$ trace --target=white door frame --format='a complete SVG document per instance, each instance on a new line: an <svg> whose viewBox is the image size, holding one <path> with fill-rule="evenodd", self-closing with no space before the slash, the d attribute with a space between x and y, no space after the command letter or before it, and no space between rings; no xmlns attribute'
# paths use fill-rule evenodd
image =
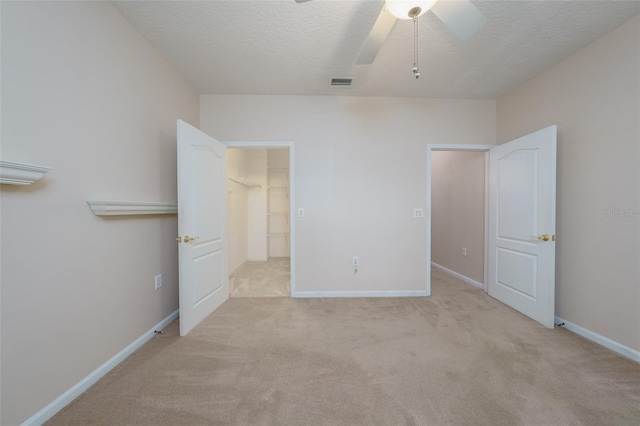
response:
<svg viewBox="0 0 640 426"><path fill-rule="evenodd" d="M431 227L432 223L431 219L432 175L432 151L464 151L485 152L485 199L484 203L485 207L484 234L484 277L483 284L485 293L488 292L488 270L487 266L488 260L488 239L489 213L488 215L489 202L488 198L489 192L489 150L497 145L465 144L427 144L427 175L426 208L425 220L426 224L427 245L426 249L427 263L428 270L427 275L426 290L427 296L431 296L431 267L432 263L431 254L431 240L432 236Z"/></svg>
<svg viewBox="0 0 640 426"><path fill-rule="evenodd" d="M295 206L295 167L294 142L253 142L231 141L222 142L229 148L289 148L289 180L290 220L290 298L296 293L295 281L295 252L296 254L295 245Z"/></svg>

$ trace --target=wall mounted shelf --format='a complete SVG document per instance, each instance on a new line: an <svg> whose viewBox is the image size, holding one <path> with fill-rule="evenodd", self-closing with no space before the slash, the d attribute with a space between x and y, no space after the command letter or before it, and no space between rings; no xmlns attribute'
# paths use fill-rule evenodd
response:
<svg viewBox="0 0 640 426"><path fill-rule="evenodd" d="M19 163L4 161L0 161L0 184L5 184L20 185L24 186L29 185L40 179L53 168L23 163Z"/></svg>
<svg viewBox="0 0 640 426"><path fill-rule="evenodd" d="M99 216L122 215L149 215L172 214L177 214L178 210L177 203L155 202L123 201L97 200L86 200L95 215Z"/></svg>

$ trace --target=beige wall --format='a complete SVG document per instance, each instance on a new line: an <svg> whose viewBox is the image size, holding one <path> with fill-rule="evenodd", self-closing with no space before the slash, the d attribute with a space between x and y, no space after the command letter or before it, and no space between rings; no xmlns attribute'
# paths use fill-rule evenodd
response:
<svg viewBox="0 0 640 426"><path fill-rule="evenodd" d="M267 148L230 148L228 160L228 175L248 180L261 186L258 187L249 187L229 182L230 187L235 189L229 195L228 201L229 205L229 270L232 274L247 261L267 261L267 220L266 216L267 204Z"/></svg>
<svg viewBox="0 0 640 426"><path fill-rule="evenodd" d="M472 279L481 284L484 284L484 266L485 156L485 152L441 151L433 151L432 156L432 262ZM467 249L465 257L463 254L463 248Z"/></svg>
<svg viewBox="0 0 640 426"><path fill-rule="evenodd" d="M50 166L54 169L31 187L0 187L2 207L1 228L2 265L1 276L2 425L22 423L177 309L177 216L95 217L85 201L90 198L176 202L176 118L198 124L199 95L171 68L108 2L2 2L2 159ZM163 273L163 288L154 291L154 275Z"/></svg>
<svg viewBox="0 0 640 426"><path fill-rule="evenodd" d="M230 191L228 194L228 236L229 240L228 245L228 270L231 275L241 266L247 261L248 245L248 193L247 188L232 181L228 182ZM229 177L236 178L246 178L245 165L246 161L245 156L246 150L233 148L228 149L227 162L227 172Z"/></svg>
<svg viewBox="0 0 640 426"><path fill-rule="evenodd" d="M426 251L425 220L412 218L413 209L425 206L426 182L426 144L434 143L495 144L495 102L488 100L458 100L386 98L265 96L201 95L201 129L220 140L295 142L295 194L297 207L305 207L305 218L296 218L296 286L300 292L416 291L425 290L428 267L424 262ZM360 258L359 272L355 275L351 265L353 255Z"/></svg>
<svg viewBox="0 0 640 426"><path fill-rule="evenodd" d="M268 163L269 167L276 168L289 169L289 150L286 148L275 148L273 149L269 149L268 154Z"/></svg>
<svg viewBox="0 0 640 426"><path fill-rule="evenodd" d="M556 314L564 319L636 350L640 349L640 219L637 215L640 204L640 16L598 40L532 80L498 100L498 141L502 143L553 124L558 124L557 247L556 288ZM607 211L623 211L629 209L632 215L610 216Z"/></svg>
<svg viewBox="0 0 640 426"><path fill-rule="evenodd" d="M248 211L249 218L248 225L248 261L267 261L267 219L266 215L267 205L267 150L259 148L244 149L247 160L247 178L261 186L248 189L248 200L249 198Z"/></svg>

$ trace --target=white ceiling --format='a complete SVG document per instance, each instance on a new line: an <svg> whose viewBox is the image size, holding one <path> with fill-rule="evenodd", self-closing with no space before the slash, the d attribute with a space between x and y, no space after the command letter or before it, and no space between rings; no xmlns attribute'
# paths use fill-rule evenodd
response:
<svg viewBox="0 0 640 426"><path fill-rule="evenodd" d="M258 94L400 96L458 98L497 98L640 13L640 0L564 0L560 1L540 0L471 0L487 19L487 24L469 40L462 42L430 11L419 19L419 47L421 78L416 81L411 71L413 60L413 25L411 21L398 21L372 65L354 65L360 50L385 2L374 0L315 0L299 4L292 0L266 0L146 1L112 1L119 11L203 94ZM331 77L354 77L352 88L330 88L329 83Z"/></svg>

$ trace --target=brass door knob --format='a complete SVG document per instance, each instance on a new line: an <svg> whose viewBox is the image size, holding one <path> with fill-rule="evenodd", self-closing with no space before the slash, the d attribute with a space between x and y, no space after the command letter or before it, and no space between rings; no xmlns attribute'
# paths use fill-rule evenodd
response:
<svg viewBox="0 0 640 426"><path fill-rule="evenodd" d="M549 241L550 237L548 234L543 234L539 236L532 236L533 239L545 241Z"/></svg>
<svg viewBox="0 0 640 426"><path fill-rule="evenodd" d="M188 242L194 241L200 238L198 237L190 237L187 235L185 235L184 240L185 243L190 243Z"/></svg>

